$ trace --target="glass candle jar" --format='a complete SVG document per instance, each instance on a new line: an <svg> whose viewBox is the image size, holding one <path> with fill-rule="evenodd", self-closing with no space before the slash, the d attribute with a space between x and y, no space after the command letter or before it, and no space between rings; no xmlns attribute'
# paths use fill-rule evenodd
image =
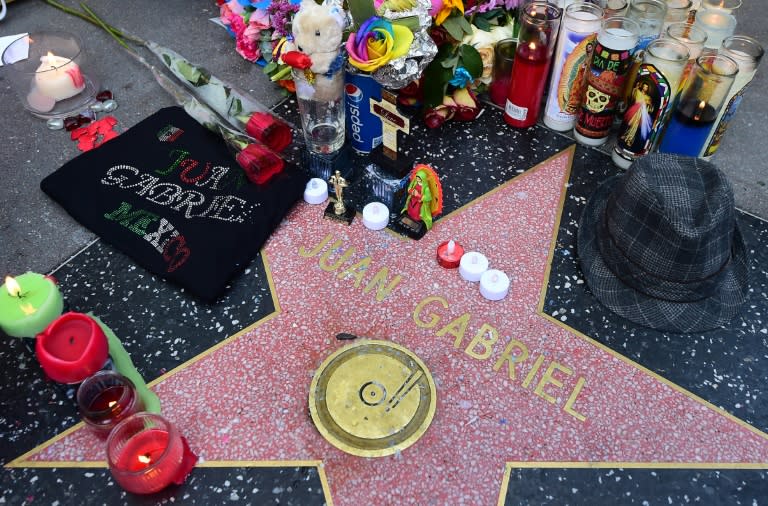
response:
<svg viewBox="0 0 768 506"><path fill-rule="evenodd" d="M66 117L78 113L94 101L99 88L99 84L89 66L81 41L77 36L63 32L34 32L16 40L5 49L2 56L3 65L9 66L9 80L23 107L36 116L45 119Z"/></svg>
<svg viewBox="0 0 768 506"><path fill-rule="evenodd" d="M615 17L604 20L598 35L587 75L587 83L582 99L574 132L574 136L579 143L594 146L602 145L607 141L618 101L624 88L639 36L640 29L637 22L626 17Z"/></svg>
<svg viewBox="0 0 768 506"><path fill-rule="evenodd" d="M734 33L737 22L735 17L728 11L721 9L705 9L696 11L695 21L695 25L703 29L707 34L707 39L705 43L705 48L717 50L722 45L722 41Z"/></svg>
<svg viewBox="0 0 768 506"><path fill-rule="evenodd" d="M196 461L196 456L190 452L177 428L160 415L142 412L127 418L114 427L107 440L107 454L109 468L114 479L126 491L138 494L150 494L163 489L172 483L181 484Z"/></svg>
<svg viewBox="0 0 768 506"><path fill-rule="evenodd" d="M703 55L698 58L687 81L664 134L659 148L659 152L674 153L690 156L698 156L702 149L733 84L738 68L737 63L727 55Z"/></svg>
<svg viewBox="0 0 768 506"><path fill-rule="evenodd" d="M566 7L561 31L553 59L553 70L543 120L546 126L557 131L569 131L574 127L586 80L587 59L592 52L596 37L596 32L602 27L603 9L597 5L585 2L576 2Z"/></svg>
<svg viewBox="0 0 768 506"><path fill-rule="evenodd" d="M668 113L677 93L684 68L688 60L689 51L685 45L671 39L658 39L650 43L645 52L642 63L638 68L629 97L627 109L622 118L612 156L614 163L623 168L628 168L634 160L647 154L651 151L660 132L668 117Z"/></svg>
<svg viewBox="0 0 768 506"><path fill-rule="evenodd" d="M143 404L137 393L134 385L129 379L114 371L105 370L100 371L89 377L78 388L76 396L78 407L82 418L86 425L97 433L106 437L113 428L122 420L135 413L143 410Z"/></svg>
<svg viewBox="0 0 768 506"><path fill-rule="evenodd" d="M627 17L636 21L640 28L639 37L636 49L641 50L645 49L650 42L660 36L666 15L667 11L667 4L660 0L630 0L629 7L627 13Z"/></svg>
<svg viewBox="0 0 768 506"><path fill-rule="evenodd" d="M517 39L504 39L496 43L494 50L494 54L493 75L489 90L490 97L493 103L501 107L505 105L509 88L511 74L517 43Z"/></svg>
<svg viewBox="0 0 768 506"><path fill-rule="evenodd" d="M662 30L662 36L666 29L670 24L674 23L687 22L691 11L693 7L693 3L692 0L666 0L666 15L664 19Z"/></svg>
<svg viewBox="0 0 768 506"><path fill-rule="evenodd" d="M739 8L742 4L742 0L701 0L701 9L719 9L729 13L733 13L733 11Z"/></svg>
<svg viewBox="0 0 768 506"><path fill-rule="evenodd" d="M527 4L522 9L520 31L505 108L504 120L511 126L518 128L525 128L534 125L537 121L552 56L556 41L562 15L561 9L551 3L535 1Z"/></svg>
<svg viewBox="0 0 768 506"><path fill-rule="evenodd" d="M725 105L721 110L710 133L700 156L707 158L711 157L717 150L730 121L736 113L746 90L754 78L758 66L764 54L764 49L758 41L748 36L735 35L725 39L718 53L727 56L737 62L739 69L729 93L725 101Z"/></svg>

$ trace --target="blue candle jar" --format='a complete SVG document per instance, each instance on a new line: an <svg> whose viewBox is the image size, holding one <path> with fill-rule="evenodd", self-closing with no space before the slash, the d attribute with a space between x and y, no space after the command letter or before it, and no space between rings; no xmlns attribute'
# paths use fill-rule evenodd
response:
<svg viewBox="0 0 768 506"><path fill-rule="evenodd" d="M659 148L659 152L674 153L690 156L698 156L704 145L738 72L738 64L732 59L724 54L702 55L697 59L691 74L681 94L680 99L668 124Z"/></svg>

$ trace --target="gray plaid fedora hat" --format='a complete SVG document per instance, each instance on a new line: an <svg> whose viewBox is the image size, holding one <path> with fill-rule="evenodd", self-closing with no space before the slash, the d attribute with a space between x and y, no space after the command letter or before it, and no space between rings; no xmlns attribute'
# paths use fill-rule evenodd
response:
<svg viewBox="0 0 768 506"><path fill-rule="evenodd" d="M656 329L687 333L708 330L724 325L738 313L748 290L748 267L745 244L736 222L733 194L725 175L710 163L700 159L668 154L652 154L636 160L626 173L611 178L602 183L589 200L580 220L577 243L579 261L588 285L597 298L612 311L638 324Z"/></svg>

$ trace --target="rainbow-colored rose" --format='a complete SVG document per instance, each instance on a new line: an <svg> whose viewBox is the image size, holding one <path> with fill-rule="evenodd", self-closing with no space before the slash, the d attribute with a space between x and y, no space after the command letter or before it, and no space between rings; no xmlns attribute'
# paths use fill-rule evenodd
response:
<svg viewBox="0 0 768 506"><path fill-rule="evenodd" d="M361 25L357 32L351 33L346 43L346 47L349 57L349 63L360 70L367 72L372 72L385 65L392 60L407 55L414 37L412 32L405 26L394 24L387 20L379 17L371 17Z"/></svg>

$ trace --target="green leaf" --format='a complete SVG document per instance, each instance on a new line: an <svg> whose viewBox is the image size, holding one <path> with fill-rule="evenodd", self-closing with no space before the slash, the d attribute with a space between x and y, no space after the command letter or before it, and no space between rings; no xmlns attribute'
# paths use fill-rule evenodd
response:
<svg viewBox="0 0 768 506"><path fill-rule="evenodd" d="M452 72L454 68L455 68L459 61L459 57L457 54L456 56L449 58L446 59L440 62L443 67L449 69L451 69Z"/></svg>
<svg viewBox="0 0 768 506"><path fill-rule="evenodd" d="M440 64L433 60L425 70L423 78L425 83L429 83L429 85L424 87L424 103L426 107L433 107L442 104L443 98L447 85L453 74L453 70L446 69Z"/></svg>
<svg viewBox="0 0 768 506"><path fill-rule="evenodd" d="M488 32L490 32L491 26L491 25L488 20L487 20L483 17L478 16L474 18L473 23L478 29Z"/></svg>
<svg viewBox="0 0 768 506"><path fill-rule="evenodd" d="M267 74L271 73L272 72L277 69L278 66L276 62L272 61L271 61L263 67L263 72Z"/></svg>
<svg viewBox="0 0 768 506"><path fill-rule="evenodd" d="M408 16L406 17L400 18L396 20L392 20L392 24L395 24L404 26L414 33L420 29L419 18L416 16Z"/></svg>
<svg viewBox="0 0 768 506"><path fill-rule="evenodd" d="M175 65L177 70L187 81L196 86L197 86L202 74L201 74L200 70L195 67L184 61L178 60Z"/></svg>
<svg viewBox="0 0 768 506"><path fill-rule="evenodd" d="M483 67L482 60L477 50L470 45L462 44L459 50L461 61L461 65L465 67L474 78L478 78L482 75Z"/></svg>
<svg viewBox="0 0 768 506"><path fill-rule="evenodd" d="M470 35L473 33L471 25L467 19L463 16L459 16L457 17L459 24L459 25L462 30L465 34ZM458 39L456 40L460 40L462 39Z"/></svg>
<svg viewBox="0 0 768 506"><path fill-rule="evenodd" d="M461 41L463 38L464 32L458 20L458 18L464 19L463 16L451 16L446 19L441 26L449 33L449 35L457 41Z"/></svg>
<svg viewBox="0 0 768 506"><path fill-rule="evenodd" d="M353 31L357 31L361 24L371 17L376 15L375 9L372 1L368 0L349 0L348 2L349 10L353 19Z"/></svg>
<svg viewBox="0 0 768 506"><path fill-rule="evenodd" d="M166 65L166 66L170 67L172 63L172 60L170 56L166 54L163 54L162 57Z"/></svg>

